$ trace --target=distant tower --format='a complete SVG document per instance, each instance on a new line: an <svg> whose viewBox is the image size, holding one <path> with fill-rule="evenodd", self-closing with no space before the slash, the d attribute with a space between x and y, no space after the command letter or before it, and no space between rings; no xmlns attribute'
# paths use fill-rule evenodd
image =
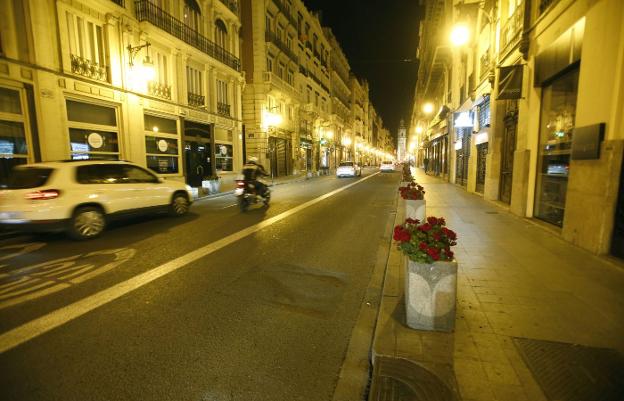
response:
<svg viewBox="0 0 624 401"><path fill-rule="evenodd" d="M403 119L401 119L399 128L398 132L398 136L397 157L398 161L403 161L407 159L407 155L406 142L407 141L406 134L406 130Z"/></svg>

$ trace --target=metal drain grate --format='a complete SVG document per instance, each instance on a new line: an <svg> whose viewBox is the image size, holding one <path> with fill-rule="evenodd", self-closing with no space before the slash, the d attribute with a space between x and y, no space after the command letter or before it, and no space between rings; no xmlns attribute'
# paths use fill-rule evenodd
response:
<svg viewBox="0 0 624 401"><path fill-rule="evenodd" d="M377 357L375 363L368 401L454 401L458 399L455 392L437 375L419 365L403 359L383 357Z"/></svg>
<svg viewBox="0 0 624 401"><path fill-rule="evenodd" d="M619 401L624 400L624 358L615 350L563 343L521 338L514 338L514 342L527 365L549 400L558 401Z"/></svg>

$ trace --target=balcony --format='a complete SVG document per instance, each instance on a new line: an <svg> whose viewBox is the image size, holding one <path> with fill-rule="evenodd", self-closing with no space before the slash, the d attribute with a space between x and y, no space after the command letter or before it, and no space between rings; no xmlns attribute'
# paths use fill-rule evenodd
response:
<svg viewBox="0 0 624 401"><path fill-rule="evenodd" d="M238 15L238 5L236 1L234 0L220 0L220 2L228 7L234 14Z"/></svg>
<svg viewBox="0 0 624 401"><path fill-rule="evenodd" d="M519 42L520 36L523 26L524 7L520 5L509 18L504 25L501 31L501 35L500 39L501 43L501 49L506 50L513 45L517 44Z"/></svg>
<svg viewBox="0 0 624 401"><path fill-rule="evenodd" d="M297 94L295 88L285 80L281 78L276 74L271 72L263 72L263 82L271 84L277 88L282 91L289 92L296 97Z"/></svg>
<svg viewBox="0 0 624 401"><path fill-rule="evenodd" d="M188 93L188 98L187 96L188 101L188 105L196 107L204 106L205 104L205 96L189 92Z"/></svg>
<svg viewBox="0 0 624 401"><path fill-rule="evenodd" d="M266 42L272 43L288 56L293 62L298 63L298 58L295 54L274 32L267 30L265 33L265 38Z"/></svg>
<svg viewBox="0 0 624 401"><path fill-rule="evenodd" d="M235 56L213 42L163 10L146 0L140 0L135 2L136 17L140 22L147 21L177 38L201 51L237 71L240 71L240 60Z"/></svg>
<svg viewBox="0 0 624 401"><path fill-rule="evenodd" d="M97 63L91 62L93 61L71 54L71 71L76 74L84 76L93 79L108 82L108 72L106 66L101 66Z"/></svg>
<svg viewBox="0 0 624 401"><path fill-rule="evenodd" d="M283 0L273 0L277 7L280 11L288 20L294 27L297 27L297 22L295 18L292 15L288 7L284 4Z"/></svg>
<svg viewBox="0 0 624 401"><path fill-rule="evenodd" d="M159 82L151 81L148 84L148 92L150 95L170 100L171 98L171 86L158 83Z"/></svg>
<svg viewBox="0 0 624 401"><path fill-rule="evenodd" d="M217 105L217 110L218 114L226 116L231 116L230 111L231 106L229 104L218 102Z"/></svg>

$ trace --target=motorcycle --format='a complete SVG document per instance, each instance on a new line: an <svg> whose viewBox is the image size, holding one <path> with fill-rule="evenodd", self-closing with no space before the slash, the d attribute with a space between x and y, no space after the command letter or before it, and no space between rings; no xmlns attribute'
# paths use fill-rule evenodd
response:
<svg viewBox="0 0 624 401"><path fill-rule="evenodd" d="M239 207L242 212L247 211L251 204L256 204L262 202L266 206L268 206L270 201L270 192L269 188L266 188L266 192L264 196L256 192L255 185L251 182L240 180L236 180L236 187L234 193L237 197Z"/></svg>

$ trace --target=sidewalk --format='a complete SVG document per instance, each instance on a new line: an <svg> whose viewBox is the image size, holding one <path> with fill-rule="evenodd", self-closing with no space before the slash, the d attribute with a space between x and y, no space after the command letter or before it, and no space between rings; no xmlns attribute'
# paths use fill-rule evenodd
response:
<svg viewBox="0 0 624 401"><path fill-rule="evenodd" d="M623 359L624 343L624 267L575 247L528 220L510 214L505 209L467 192L461 188L417 171L416 180L426 188L427 215L446 217L448 227L458 232L458 245L454 248L459 264L456 327L454 333L423 332L406 328L403 301L403 257L394 245L390 253L372 352L374 371L369 400L419 400L520 401L624 399ZM404 218L400 199L397 215L397 224ZM604 398L598 397L599 388L612 391Z"/></svg>

